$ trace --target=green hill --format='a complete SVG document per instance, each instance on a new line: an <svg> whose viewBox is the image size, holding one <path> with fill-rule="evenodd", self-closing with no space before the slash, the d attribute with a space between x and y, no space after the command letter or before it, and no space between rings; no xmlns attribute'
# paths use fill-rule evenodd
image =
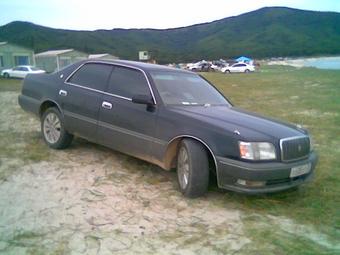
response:
<svg viewBox="0 0 340 255"><path fill-rule="evenodd" d="M100 53L107 52L125 59L137 59L138 50L149 50L159 62L174 62L191 61L203 59L210 59L227 58L242 55L246 55L258 58L269 57L327 55L340 54L340 13L307 11L281 7L267 7L252 12L207 23L172 29L157 30L153 29L122 29L87 31L77 31L49 28L26 22L16 21L0 27L0 41L7 41L32 48L37 52L54 49L72 48L91 53Z"/></svg>

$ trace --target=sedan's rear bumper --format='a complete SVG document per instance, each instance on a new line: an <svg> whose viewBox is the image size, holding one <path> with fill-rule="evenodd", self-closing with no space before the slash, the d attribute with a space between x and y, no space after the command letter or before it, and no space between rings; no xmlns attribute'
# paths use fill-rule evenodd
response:
<svg viewBox="0 0 340 255"><path fill-rule="evenodd" d="M21 93L18 97L18 102L22 109L26 111L31 112L39 116L40 101L22 94Z"/></svg>
<svg viewBox="0 0 340 255"><path fill-rule="evenodd" d="M316 164L318 159L316 154L313 152L306 159L288 163L278 162L256 163L252 163L240 161L222 157L216 157L217 163L217 171L218 187L239 192L251 194L266 193L275 192L291 188L299 185L309 180L313 177ZM311 169L309 173L290 178L291 170L292 168L304 165L309 163L311 164Z"/></svg>

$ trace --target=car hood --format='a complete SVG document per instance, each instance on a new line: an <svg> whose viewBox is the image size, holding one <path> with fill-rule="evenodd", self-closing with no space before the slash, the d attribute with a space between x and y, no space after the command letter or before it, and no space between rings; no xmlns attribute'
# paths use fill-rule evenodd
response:
<svg viewBox="0 0 340 255"><path fill-rule="evenodd" d="M249 112L239 108L224 106L210 106L206 107L202 106L170 106L170 111L176 112L189 118L193 118L203 122L213 128L220 128L230 132L239 131L241 138L254 140L261 139L268 137L278 139L289 137L298 136L305 134L304 130L298 128L294 125L262 116L258 114Z"/></svg>

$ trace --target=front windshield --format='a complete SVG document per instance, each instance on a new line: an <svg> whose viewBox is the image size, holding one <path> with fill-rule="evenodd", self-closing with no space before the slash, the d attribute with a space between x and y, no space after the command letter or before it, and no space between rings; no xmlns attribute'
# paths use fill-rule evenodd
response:
<svg viewBox="0 0 340 255"><path fill-rule="evenodd" d="M152 71L151 75L158 91L164 103L170 105L204 105L208 106L213 105L224 105L231 106L228 102L217 90L201 77L195 74L177 72L157 71Z"/></svg>

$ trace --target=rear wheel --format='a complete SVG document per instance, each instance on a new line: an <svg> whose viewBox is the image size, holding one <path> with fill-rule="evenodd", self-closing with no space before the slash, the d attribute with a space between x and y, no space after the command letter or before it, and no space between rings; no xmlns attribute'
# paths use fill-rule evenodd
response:
<svg viewBox="0 0 340 255"><path fill-rule="evenodd" d="M51 107L46 110L43 114L41 120L41 129L44 140L48 146L54 149L63 149L68 147L71 143L73 139L73 135L70 134L65 130L62 116L58 109L55 107Z"/></svg>
<svg viewBox="0 0 340 255"><path fill-rule="evenodd" d="M4 78L10 78L10 75L7 73L5 73L3 74Z"/></svg>
<svg viewBox="0 0 340 255"><path fill-rule="evenodd" d="M207 192L209 181L209 165L207 153L205 149L202 144L197 141L189 139L184 139L181 143L178 153L177 160L177 175L180 189L184 196L188 197L193 198L201 196Z"/></svg>

